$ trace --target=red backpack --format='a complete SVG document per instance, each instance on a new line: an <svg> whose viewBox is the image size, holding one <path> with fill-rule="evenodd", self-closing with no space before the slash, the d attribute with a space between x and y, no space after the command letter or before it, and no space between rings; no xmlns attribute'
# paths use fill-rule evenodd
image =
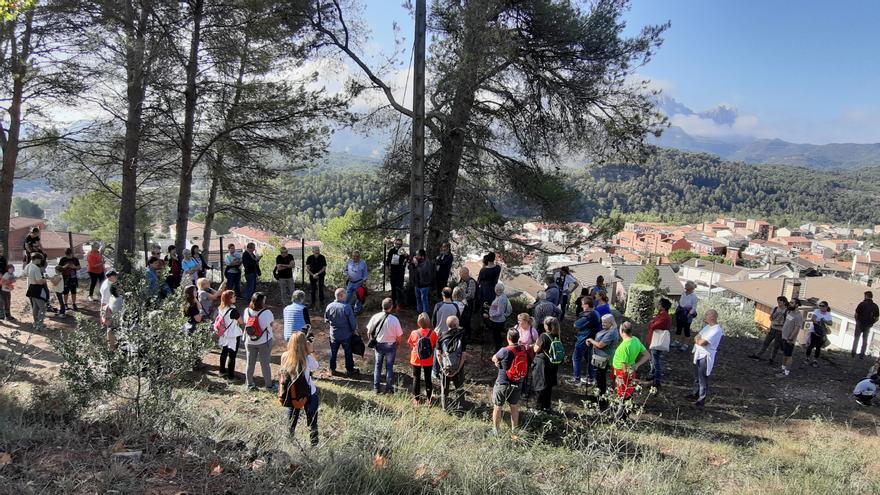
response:
<svg viewBox="0 0 880 495"><path fill-rule="evenodd" d="M259 320L260 315L266 310L262 310L255 314L254 315L253 311L248 311L249 316L246 325L245 331L252 341L258 340L263 336L264 330L261 326Z"/></svg>
<svg viewBox="0 0 880 495"><path fill-rule="evenodd" d="M518 346L509 346L506 348L514 354L514 358L510 366L506 371L508 379L513 383L520 383L527 377L529 369L528 354L525 348Z"/></svg>

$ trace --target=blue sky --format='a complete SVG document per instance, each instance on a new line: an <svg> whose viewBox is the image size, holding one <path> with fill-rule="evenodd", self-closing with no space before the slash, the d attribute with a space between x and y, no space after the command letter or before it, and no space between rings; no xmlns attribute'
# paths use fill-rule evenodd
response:
<svg viewBox="0 0 880 495"><path fill-rule="evenodd" d="M880 38L877 34L880 17L880 0L842 0L838 2L811 0L786 1L780 0L634 0L626 17L629 31L636 32L641 26L671 21L672 25L665 35L665 42L650 64L640 69L639 74L651 79L669 95L698 112L724 103L736 108L742 117L741 124L730 129L702 129L699 125L687 131L692 132L744 134L820 144L831 142L880 142ZM408 46L411 42L412 21L401 0L365 0L364 18L376 46L390 52L393 46L392 23L397 20Z"/></svg>

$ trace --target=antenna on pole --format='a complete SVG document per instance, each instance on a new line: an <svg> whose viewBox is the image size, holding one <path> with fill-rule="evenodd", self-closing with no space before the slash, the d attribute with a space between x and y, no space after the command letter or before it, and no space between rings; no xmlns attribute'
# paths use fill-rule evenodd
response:
<svg viewBox="0 0 880 495"><path fill-rule="evenodd" d="M426 35L426 0L416 0L415 19L413 97L412 156L411 187L410 200L410 252L413 256L424 246L425 226L425 119L425 57Z"/></svg>

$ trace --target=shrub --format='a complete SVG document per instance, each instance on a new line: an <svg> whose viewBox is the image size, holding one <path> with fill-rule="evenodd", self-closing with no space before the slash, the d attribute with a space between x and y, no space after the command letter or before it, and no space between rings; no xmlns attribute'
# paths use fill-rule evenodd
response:
<svg viewBox="0 0 880 495"><path fill-rule="evenodd" d="M656 288L648 285L634 283L629 287L625 316L635 324L639 325L648 323L654 314L655 299L657 294Z"/></svg>
<svg viewBox="0 0 880 495"><path fill-rule="evenodd" d="M742 303L730 300L718 295L711 295L700 300L698 306L700 317L709 309L714 309L718 312L719 320L726 336L749 336L754 337L762 335L754 319L755 307L753 303Z"/></svg>
<svg viewBox="0 0 880 495"><path fill-rule="evenodd" d="M141 272L121 276L119 288L124 295L124 306L120 314L114 315L113 330L115 344L112 348L98 322L78 316L73 328L61 331L59 338L54 339L53 344L63 361L60 368L60 375L73 396L85 407L108 398L117 399L112 402L125 417L132 413L139 424L150 419L160 419L171 406L173 390L180 376L190 370L213 342L207 328L189 334L182 329L185 322L181 309L181 295L179 291L159 305L144 297L147 282Z"/></svg>

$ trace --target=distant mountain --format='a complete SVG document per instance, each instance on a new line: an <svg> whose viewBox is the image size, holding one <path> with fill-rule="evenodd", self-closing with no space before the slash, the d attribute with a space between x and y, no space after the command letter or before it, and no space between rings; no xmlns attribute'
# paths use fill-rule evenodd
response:
<svg viewBox="0 0 880 495"><path fill-rule="evenodd" d="M737 134L735 125L739 116L737 110L725 104L702 112L696 112L669 96L661 95L657 101L658 109L672 119L704 119L708 125L714 125L716 129L730 129L724 136L703 136L690 134L681 127L672 125L660 137L650 141L659 146L695 152L707 152L728 160L759 164L765 163L802 166L817 169L849 169L872 165L880 165L880 143L867 144L837 143L822 145L792 143L778 139L761 139L745 134Z"/></svg>

